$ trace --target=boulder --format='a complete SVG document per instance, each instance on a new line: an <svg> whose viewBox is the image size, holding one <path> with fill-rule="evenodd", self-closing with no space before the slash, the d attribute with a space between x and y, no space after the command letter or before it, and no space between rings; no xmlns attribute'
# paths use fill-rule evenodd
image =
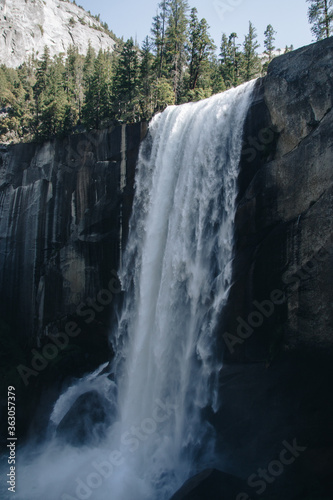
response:
<svg viewBox="0 0 333 500"><path fill-rule="evenodd" d="M81 395L76 400L70 409L65 415L57 426L56 433L59 438L74 446L91 445L96 444L105 437L107 429L115 415L115 408L106 398L101 396L96 390L92 390Z"/></svg>

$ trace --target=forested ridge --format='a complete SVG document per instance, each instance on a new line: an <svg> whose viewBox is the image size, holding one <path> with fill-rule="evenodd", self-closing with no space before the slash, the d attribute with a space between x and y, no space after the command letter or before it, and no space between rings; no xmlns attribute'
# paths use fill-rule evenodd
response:
<svg viewBox="0 0 333 500"><path fill-rule="evenodd" d="M207 20L198 18L197 8L190 8L186 0L163 0L158 6L158 11L152 22L151 32L140 46L131 39L125 41L118 39L115 50L96 53L90 45L85 56L79 54L74 46L51 59L47 45L40 59L32 57L17 69L12 69L2 65L0 69L0 141L11 142L36 140L40 141L56 136L61 136L77 131L97 129L116 123L148 120L157 112L162 110L168 105L194 101L205 98L265 74L269 62L275 55L275 31L270 24L265 31L264 52L265 58L259 56L256 29L250 21L248 33L242 42L235 32L222 33L220 47L216 46L210 35ZM287 46L284 51L293 50Z"/></svg>

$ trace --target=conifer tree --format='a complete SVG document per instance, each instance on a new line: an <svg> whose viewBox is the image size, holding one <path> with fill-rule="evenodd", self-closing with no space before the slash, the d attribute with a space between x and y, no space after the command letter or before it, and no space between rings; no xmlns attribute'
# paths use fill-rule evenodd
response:
<svg viewBox="0 0 333 500"><path fill-rule="evenodd" d="M152 70L153 59L153 55L150 50L151 46L149 41L149 37L147 36L143 43L141 53L140 76L140 105L142 117L143 119L148 120L150 119L153 113L152 94L153 71Z"/></svg>
<svg viewBox="0 0 333 500"><path fill-rule="evenodd" d="M166 32L166 49L168 62L172 77L175 102L177 103L180 97L182 86L182 82L184 74L184 68L186 60L187 25L188 23L187 17L188 5L186 0L168 0L169 15L168 20L168 24Z"/></svg>
<svg viewBox="0 0 333 500"><path fill-rule="evenodd" d="M4 66L0 66L0 106L5 109L8 105L12 105L15 99L13 92L15 80L15 71L13 72L8 68Z"/></svg>
<svg viewBox="0 0 333 500"><path fill-rule="evenodd" d="M166 68L165 69L166 59L166 50L165 46L166 40L166 30L168 18L168 4L167 0L163 0L159 5L160 10L157 14L153 19L153 23L152 27L151 32L153 36L153 44L155 51L156 58L155 61L155 69L157 77L158 78L165 74Z"/></svg>
<svg viewBox="0 0 333 500"><path fill-rule="evenodd" d="M89 128L99 129L102 125L103 121L111 117L112 89L113 80L112 75L112 68L111 59L108 53L100 50L94 61L94 68L88 79L88 86L86 91L85 100L83 111L83 120L85 125Z"/></svg>
<svg viewBox="0 0 333 500"><path fill-rule="evenodd" d="M118 119L125 120L134 121L139 114L139 73L138 52L131 37L124 45L118 61L114 83L115 107L115 114Z"/></svg>
<svg viewBox="0 0 333 500"><path fill-rule="evenodd" d="M90 40L89 40L87 53L85 59L83 68L84 76L84 81L85 93L89 90L94 72L94 63L96 56L94 49L92 48Z"/></svg>
<svg viewBox="0 0 333 500"><path fill-rule="evenodd" d="M204 70L208 71L208 63L209 57L213 52L216 47L213 42L208 33L209 28L206 20L204 19L198 20L197 13L197 8L191 9L189 32L189 54L190 58L189 77L189 89L194 90L197 86L199 77Z"/></svg>
<svg viewBox="0 0 333 500"><path fill-rule="evenodd" d="M153 18L153 22L151 30L152 35L152 44L154 49L155 59L155 67L157 79L161 76L161 72L160 68L162 59L163 59L162 52L162 29L160 15L159 13Z"/></svg>
<svg viewBox="0 0 333 500"><path fill-rule="evenodd" d="M269 24L266 29L264 33L265 37L264 42L265 51L264 52L268 57L268 61L270 62L273 58L273 54L276 47L274 45L275 38L274 36L276 33L273 28L271 24Z"/></svg>
<svg viewBox="0 0 333 500"><path fill-rule="evenodd" d="M249 29L248 33L245 38L243 46L243 68L242 66L243 81L249 81L256 77L260 74L261 68L260 61L257 54L257 50L259 46L257 41L257 37L256 30L251 22L249 22Z"/></svg>
<svg viewBox="0 0 333 500"><path fill-rule="evenodd" d="M39 135L41 139L46 139L53 136L64 134L64 122L69 103L64 86L64 66L61 54L60 56L55 57L53 64L50 64L49 70L46 81L46 86L43 92L43 103L41 109Z"/></svg>
<svg viewBox="0 0 333 500"><path fill-rule="evenodd" d="M293 45L289 45L291 46L286 45L284 53L285 53L285 54L294 50L294 49Z"/></svg>
<svg viewBox="0 0 333 500"><path fill-rule="evenodd" d="M32 140L32 126L34 118L35 106L33 92L33 87L35 80L34 71L29 61L19 67L17 71L18 79L18 87L16 99L16 111L13 111L20 116L19 121L19 137L22 138L26 137Z"/></svg>
<svg viewBox="0 0 333 500"><path fill-rule="evenodd" d="M153 83L153 92L154 112L158 112L162 111L169 105L175 104L174 98L174 93L172 85L164 76Z"/></svg>
<svg viewBox="0 0 333 500"><path fill-rule="evenodd" d="M333 30L332 26L333 18L333 0L307 0L310 4L308 11L308 18L311 25L312 25L311 30L317 41L326 38L332 35Z"/></svg>
<svg viewBox="0 0 333 500"><path fill-rule="evenodd" d="M230 88L236 86L240 83L240 75L242 63L242 55L239 49L239 46L236 42L237 38L237 34L233 32L230 34L229 39L224 33L222 36L220 52L221 75L225 84L226 88Z"/></svg>
<svg viewBox="0 0 333 500"><path fill-rule="evenodd" d="M17 132L19 125L17 117L15 116L14 109L17 97L15 92L16 78L16 74L15 70L11 70L4 66L0 66L0 105L5 115L1 117L0 124L0 137L5 136L9 133L14 134Z"/></svg>
<svg viewBox="0 0 333 500"><path fill-rule="evenodd" d="M223 78L221 72L221 66L220 62L215 54L213 54L209 61L210 69L210 78L212 94L216 94L222 92L226 90L226 86Z"/></svg>
<svg viewBox="0 0 333 500"><path fill-rule="evenodd" d="M79 55L77 47L70 46L67 51L67 56L65 66L65 71L64 75L65 79L65 88L67 93L70 106L67 119L68 122L66 126L67 128L71 128L75 125L82 114L82 108L84 97L84 82L83 61L83 57Z"/></svg>
<svg viewBox="0 0 333 500"><path fill-rule="evenodd" d="M51 62L50 57L50 52L49 47L45 46L42 58L37 64L36 75L36 82L33 88L34 97L35 103L35 122L34 127L37 140L39 136L40 116L42 111L44 94L47 84L49 70Z"/></svg>

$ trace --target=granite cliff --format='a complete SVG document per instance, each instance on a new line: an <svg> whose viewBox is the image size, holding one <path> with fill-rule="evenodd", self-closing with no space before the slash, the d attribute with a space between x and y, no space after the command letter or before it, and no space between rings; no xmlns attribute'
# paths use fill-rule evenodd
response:
<svg viewBox="0 0 333 500"><path fill-rule="evenodd" d="M1 317L15 328L18 335L37 344L54 329L56 322L76 311L78 306L89 297L94 298L99 291L107 287L108 281L115 275L119 265L119 258L126 236L133 192L133 179L138 148L145 129L145 124L135 124L87 134L79 134L64 140L54 140L41 144L24 144L1 148L1 213L0 220L2 265L1 270L2 293L1 298Z"/></svg>
<svg viewBox="0 0 333 500"><path fill-rule="evenodd" d="M67 376L76 376L96 367L100 362L107 361L110 355L107 336L115 304L121 297L117 273L120 263L120 256L126 240L133 194L135 166L140 142L145 134L146 124L142 123L113 128L50 141L43 144L21 144L0 147L0 229L1 281L0 304L0 334L3 380L12 380L18 388L19 402L26 407L26 415L22 414L21 433L27 429L32 414L38 406L44 419L40 397L46 386L50 387L46 399L54 397ZM34 352L56 349L57 339L75 322L78 335L71 338L69 344L61 346L54 357L36 371ZM17 371L19 365L34 372ZM53 384L58 387L53 394Z"/></svg>
<svg viewBox="0 0 333 500"><path fill-rule="evenodd" d="M224 363L220 379L221 406L217 414L211 417L216 428L223 472L209 470L187 482L173 500L204 500L214 498L245 500L256 498L302 500L331 498L333 493L333 435L332 431L333 405L332 388L333 322L333 203L333 37L274 59L265 78L258 80L252 104L245 123L243 153L240 167L233 282L226 313L218 332ZM296 443L299 448L289 466L278 460Z"/></svg>
<svg viewBox="0 0 333 500"><path fill-rule="evenodd" d="M115 41L106 31L98 20L77 5L66 0L0 0L0 30L2 34L0 41L0 64L5 64L10 67L16 67L28 60L29 56L40 57L43 53L45 45L49 47L51 57L66 52L70 45L77 47L79 53L85 55L88 48L89 41L97 53L100 49L112 51L115 45Z"/></svg>

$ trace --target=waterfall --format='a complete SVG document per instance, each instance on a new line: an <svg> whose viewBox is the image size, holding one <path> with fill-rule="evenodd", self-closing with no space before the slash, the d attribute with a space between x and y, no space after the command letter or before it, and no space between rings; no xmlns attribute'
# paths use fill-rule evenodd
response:
<svg viewBox="0 0 333 500"><path fill-rule="evenodd" d="M206 408L218 409L218 374L222 367L215 343L215 331L227 299L232 276L233 237L238 168L240 160L244 122L251 98L254 81L199 102L169 107L151 121L147 138L142 145L137 166L135 197L128 241L121 268L121 280L124 293L124 301L117 328L111 335L115 353L111 377L102 368L77 383L61 396L55 406L51 419L56 425L78 396L89 389L97 390L115 403L117 411L104 439L97 445L77 448L59 443L54 437L36 458L26 457L19 476L23 493L18 498L40 500L86 500L168 500L189 476L201 468L214 465L214 430L204 417Z"/></svg>

